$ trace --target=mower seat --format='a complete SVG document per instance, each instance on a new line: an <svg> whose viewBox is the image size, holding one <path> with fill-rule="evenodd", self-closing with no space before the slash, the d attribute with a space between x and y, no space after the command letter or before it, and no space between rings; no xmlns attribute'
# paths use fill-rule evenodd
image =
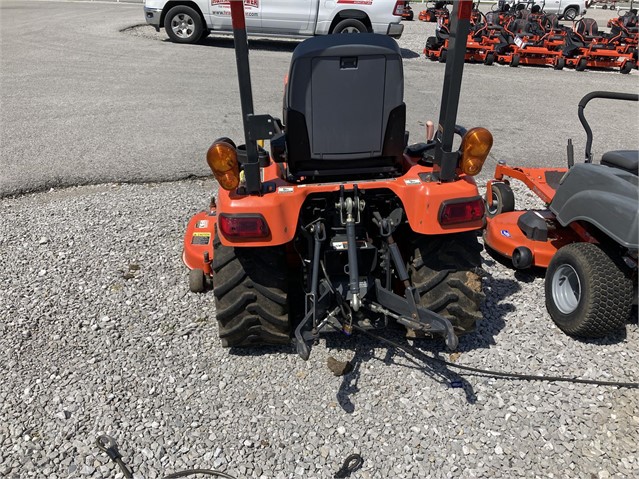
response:
<svg viewBox="0 0 639 479"><path fill-rule="evenodd" d="M618 150L608 152L603 155L601 160L601 164L607 166L618 168L636 175L639 175L639 150Z"/></svg>
<svg viewBox="0 0 639 479"><path fill-rule="evenodd" d="M295 176L313 177L322 176L342 177L346 175L395 175L400 172L406 143L405 136L406 109L403 99L403 68L400 50L396 41L386 35L368 34L351 35L330 35L314 37L301 43L293 53L284 102L285 136L289 172Z"/></svg>

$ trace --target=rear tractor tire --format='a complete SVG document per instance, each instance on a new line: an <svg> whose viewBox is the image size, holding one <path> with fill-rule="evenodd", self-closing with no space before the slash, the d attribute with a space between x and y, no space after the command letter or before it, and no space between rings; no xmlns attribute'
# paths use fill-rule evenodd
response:
<svg viewBox="0 0 639 479"><path fill-rule="evenodd" d="M482 317L481 308L484 298L479 272L481 263L481 247L474 232L432 236L416 236L411 245L412 256L409 266L409 272L412 283L420 294L420 305L441 315L450 321L458 335L466 334L475 330L477 321Z"/></svg>
<svg viewBox="0 0 639 479"><path fill-rule="evenodd" d="M546 307L555 324L565 333L572 336L591 338L603 337L612 332L623 328L630 315L633 302L633 281L625 271L626 267L622 259L592 243L574 243L562 247L553 257L546 272L545 285Z"/></svg>
<svg viewBox="0 0 639 479"><path fill-rule="evenodd" d="M215 274L214 289L219 335L223 347L244 347L288 344L290 340L291 325L289 319L287 263L284 246L268 247L251 247L235 248L222 245L216 236L214 243L214 252L213 269Z"/></svg>

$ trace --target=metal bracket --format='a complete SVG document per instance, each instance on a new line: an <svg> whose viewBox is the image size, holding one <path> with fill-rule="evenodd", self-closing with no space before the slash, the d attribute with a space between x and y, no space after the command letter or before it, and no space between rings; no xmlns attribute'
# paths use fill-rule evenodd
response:
<svg viewBox="0 0 639 479"><path fill-rule="evenodd" d="M249 140L255 141L265 139L270 139L281 132L276 120L271 115L265 114L261 115L249 114L247 117Z"/></svg>
<svg viewBox="0 0 639 479"><path fill-rule="evenodd" d="M397 322L412 329L425 332L429 334L436 334L444 336L446 347L451 350L455 350L458 345L458 338L451 323L444 317L430 310L416 306L413 287L406 290L406 297L404 298L381 286L381 283L378 278L375 282L377 300L381 306L389 309L390 315L396 318ZM414 316L416 310L417 317Z"/></svg>

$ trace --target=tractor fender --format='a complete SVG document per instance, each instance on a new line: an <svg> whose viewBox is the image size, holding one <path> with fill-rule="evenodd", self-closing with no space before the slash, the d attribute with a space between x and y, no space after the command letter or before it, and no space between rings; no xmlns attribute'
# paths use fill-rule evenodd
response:
<svg viewBox="0 0 639 479"><path fill-rule="evenodd" d="M300 211L306 199L313 195L323 195L338 192L343 184L348 194L356 183L360 191L371 190L390 190L398 197L402 204L410 227L418 234L437 234L456 233L481 229L484 223L483 217L477 221L449 226L442 226L439 222L440 209L445 201L465 199L473 200L479 194L473 177L462 175L457 181L442 183L430 181L431 168L415 165L401 177L375 181L359 181L339 183L301 184L290 183L277 176L275 163L264 169L264 184L267 191L260 196L241 195L236 192L218 191L217 214L246 215L260 214L267 223L269 230L269 238L242 239L228 238L218 230L221 243L226 246L272 246L286 244L296 236Z"/></svg>
<svg viewBox="0 0 639 479"><path fill-rule="evenodd" d="M582 221L591 224L619 244L631 250L639 250L639 176L613 167L586 163L578 164L571 168L561 182L549 207L561 225L565 226L576 221Z"/></svg>

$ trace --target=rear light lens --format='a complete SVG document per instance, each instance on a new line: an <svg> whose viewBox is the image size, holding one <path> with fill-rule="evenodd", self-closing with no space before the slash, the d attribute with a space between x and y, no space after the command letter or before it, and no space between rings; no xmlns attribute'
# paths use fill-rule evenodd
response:
<svg viewBox="0 0 639 479"><path fill-rule="evenodd" d="M464 135L461 146L461 155L460 168L465 174L473 176L480 172L487 157L490 152L493 142L493 137L488 129L477 127L471 129Z"/></svg>
<svg viewBox="0 0 639 479"><path fill-rule="evenodd" d="M225 139L214 142L207 152L207 162L220 186L227 191L231 191L238 187L240 178L239 171L239 166L237 158L237 151L235 147Z"/></svg>
<svg viewBox="0 0 639 479"><path fill-rule="evenodd" d="M404 12L405 0L397 0L393 11L393 15L396 16L402 16Z"/></svg>
<svg viewBox="0 0 639 479"><path fill-rule="evenodd" d="M442 226L454 225L464 223L471 223L483 219L485 211L484 201L480 197L459 200L447 201L443 203L440 209L439 221Z"/></svg>
<svg viewBox="0 0 639 479"><path fill-rule="evenodd" d="M270 234L268 226L263 216L259 214L247 214L233 215L221 214L218 218L218 224L221 232L225 237L235 239L244 239L267 238Z"/></svg>

